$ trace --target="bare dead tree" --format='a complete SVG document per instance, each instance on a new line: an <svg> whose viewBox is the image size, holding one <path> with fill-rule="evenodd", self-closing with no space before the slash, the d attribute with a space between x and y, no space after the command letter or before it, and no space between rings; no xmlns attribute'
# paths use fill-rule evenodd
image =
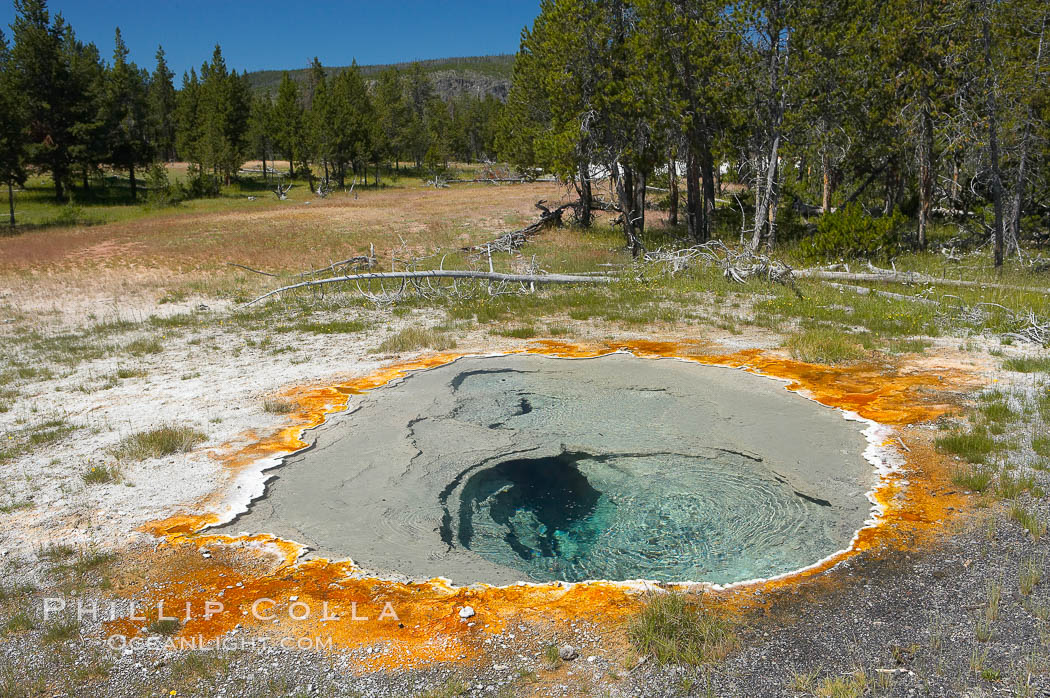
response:
<svg viewBox="0 0 1050 698"><path fill-rule="evenodd" d="M279 177L276 187L273 191L278 200L287 200L287 194L290 189L294 186L290 183L287 185L283 185L281 180Z"/></svg>

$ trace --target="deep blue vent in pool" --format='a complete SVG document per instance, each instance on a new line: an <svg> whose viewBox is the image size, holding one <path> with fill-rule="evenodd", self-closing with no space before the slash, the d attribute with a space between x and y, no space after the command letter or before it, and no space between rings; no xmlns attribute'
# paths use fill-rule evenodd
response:
<svg viewBox="0 0 1050 698"><path fill-rule="evenodd" d="M755 468L760 459L740 453L714 450L710 458L664 452L597 455L566 450L554 457L509 459L471 469L440 495L445 514L440 535L450 547L460 546L500 565L517 568L536 581L641 578L661 580L703 579L722 583L766 575L799 555L799 548L819 532L820 511L829 502L794 490L785 481L760 474ZM458 487L458 515L451 514L447 497Z"/></svg>
<svg viewBox="0 0 1050 698"><path fill-rule="evenodd" d="M513 553L525 562L537 557L554 558L564 564L578 563L588 552L598 537L599 505L610 506L608 499L602 501L602 493L594 488L575 464L588 454L564 453L557 457L509 460L484 470L468 479L461 495L458 540L463 547L470 549L474 535L473 512L483 507L492 523L505 529L503 540Z"/></svg>

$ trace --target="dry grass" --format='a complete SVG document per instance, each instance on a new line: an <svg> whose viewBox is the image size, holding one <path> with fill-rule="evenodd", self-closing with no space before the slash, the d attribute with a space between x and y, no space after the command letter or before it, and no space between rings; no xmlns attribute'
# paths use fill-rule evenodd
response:
<svg viewBox="0 0 1050 698"><path fill-rule="evenodd" d="M292 413L296 408L295 402L287 400L269 398L265 400L263 406L265 412L273 414L282 415Z"/></svg>
<svg viewBox="0 0 1050 698"><path fill-rule="evenodd" d="M182 270L202 265L215 268L232 261L273 272L296 272L367 251L372 242L380 256L386 258L405 241L404 255L430 253L437 247L449 249L480 243L538 216L533 204L540 198L559 201L565 192L553 184L536 184L512 187L460 186L440 191L411 185L407 180L404 187L361 191L357 198L338 193L324 200L278 202L261 195L257 201L216 200L210 205L217 210L198 212L181 207L163 210L139 219L94 226L53 227L0 238L0 273L43 268L56 270L116 263L127 266L142 263Z"/></svg>

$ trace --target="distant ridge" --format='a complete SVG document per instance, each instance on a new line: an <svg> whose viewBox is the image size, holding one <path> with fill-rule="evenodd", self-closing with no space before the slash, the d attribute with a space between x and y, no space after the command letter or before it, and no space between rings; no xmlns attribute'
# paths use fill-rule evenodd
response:
<svg viewBox="0 0 1050 698"><path fill-rule="evenodd" d="M486 56L455 57L389 64L360 65L359 69L366 78L373 78L382 70L392 67L403 69L417 62L431 78L438 96L445 98L467 94L478 96L492 95L502 100L506 98L510 84L515 57L512 53ZM249 71L248 78L254 92L275 94L284 70ZM308 67L287 71L294 81L306 83ZM324 66L331 76L345 70L347 66Z"/></svg>

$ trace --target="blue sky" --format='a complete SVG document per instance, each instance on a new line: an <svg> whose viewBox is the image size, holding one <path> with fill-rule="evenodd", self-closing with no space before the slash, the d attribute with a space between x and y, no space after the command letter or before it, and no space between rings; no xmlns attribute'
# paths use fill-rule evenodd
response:
<svg viewBox="0 0 1050 698"><path fill-rule="evenodd" d="M135 62L152 70L157 45L162 43L175 76L209 58L215 43L221 43L228 66L240 70L277 69L305 67L315 54L326 65L348 65L355 57L359 64L389 63L434 58L517 52L522 27L530 24L538 12L539 0L397 0L393 1L269 0L49 0L51 13L61 12L81 40L94 42L107 60L111 59L114 30L119 25ZM0 0L0 22L9 39L14 12L11 0Z"/></svg>

